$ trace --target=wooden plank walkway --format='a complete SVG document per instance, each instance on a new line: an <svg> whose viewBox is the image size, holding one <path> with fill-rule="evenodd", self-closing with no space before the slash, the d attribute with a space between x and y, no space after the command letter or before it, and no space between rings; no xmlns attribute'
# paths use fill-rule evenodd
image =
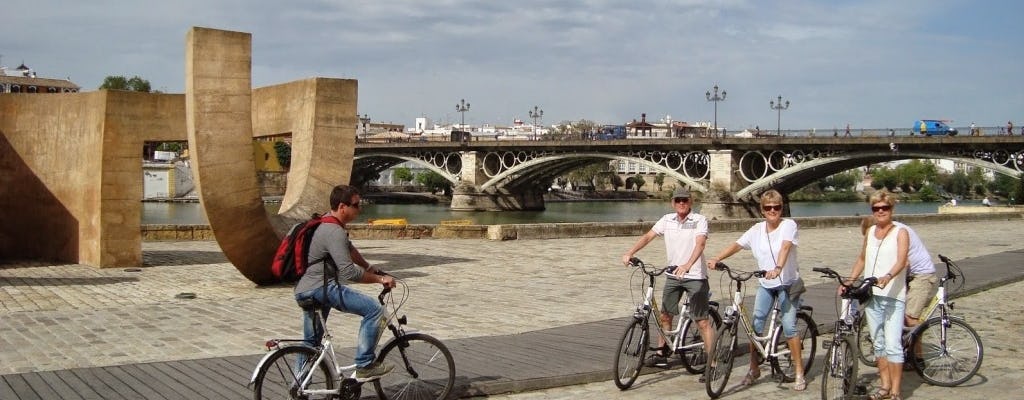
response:
<svg viewBox="0 0 1024 400"><path fill-rule="evenodd" d="M619 318L511 335L445 340L455 359L457 374L456 388L452 398L530 390L607 380L611 379L612 354L628 317ZM233 399L251 398L248 378L262 354L242 356L162 362L15 374L0 376L0 399ZM956 295L966 295L997 286L1024 280L1024 251L1011 251L957 261L966 276L966 287ZM835 318L834 285L809 286L804 302L814 307L814 317L822 334L830 331ZM364 387L364 398L374 398L371 387ZM352 348L340 350L342 357L351 357ZM808 267L804 274L816 274Z"/></svg>

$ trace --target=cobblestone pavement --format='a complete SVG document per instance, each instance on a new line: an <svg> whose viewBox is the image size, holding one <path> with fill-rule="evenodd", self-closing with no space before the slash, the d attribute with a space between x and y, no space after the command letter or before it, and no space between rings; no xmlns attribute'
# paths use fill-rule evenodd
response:
<svg viewBox="0 0 1024 400"><path fill-rule="evenodd" d="M135 271L31 262L0 265L0 374L262 353L266 338L301 336L299 313L292 299L290 286L256 287L230 266L214 242L146 242L143 246L146 266ZM630 271L619 264L620 255L634 243L635 237L506 241L468 240L364 240L356 243L371 262L405 280L412 293L405 310L411 326L445 339L519 333L628 315L632 308L629 289ZM914 225L932 252L958 259L1024 248L1024 229L1020 220ZM801 230L800 261L803 269L824 265L843 270L852 265L861 237L857 227ZM1006 326L981 326L975 323L993 357L987 355L983 374L999 372L1006 377L1021 377L998 363L1000 347L1007 353L1020 346L1020 310L1017 303L999 304ZM958 313L990 313L992 300L1021 297L983 293L961 302ZM330 321L338 343L353 343L358 321L341 313ZM712 233L707 253L715 253L742 233L738 232ZM639 256L652 263L662 263L665 257L661 241L650 244ZM646 385L624 393L601 390L607 396L640 395L658 385ZM690 378L667 372L660 379L685 387ZM714 272L711 285L716 298L728 291ZM753 263L747 252L730 258L731 265L742 266ZM754 394L774 385L766 383L742 392ZM997 332L1019 332L1010 340L1001 340ZM1007 380L1008 387L1020 388L1021 379ZM536 393L530 395L563 398L576 396ZM195 293L195 299L178 299L176 294ZM358 285L367 292L377 292L374 285ZM805 274L810 284L818 282L815 274ZM1019 284L997 290L1021 289Z"/></svg>
<svg viewBox="0 0 1024 400"><path fill-rule="evenodd" d="M1024 301L1002 301L993 309L993 299L1021 299L1024 294L1024 282L1018 282L955 300L955 314L965 317L982 338L984 349L983 364L978 374L963 385L952 388L933 386L923 382L914 371L905 372L902 390L905 398L935 399L999 399L1020 398L1020 393L1024 393L1024 370L1021 358L1024 351L1021 329L1024 324ZM566 399L600 399L609 398L624 399L707 398L704 385L682 368L641 376L629 391L619 391L611 381L569 386L509 395L490 396L489 399L503 400ZM738 385L748 371L746 356L739 358L722 399L735 400L761 400L769 398L802 399L820 399L823 350L819 348L814 365L810 371L807 391L800 392L793 391L790 384L780 384L770 379L767 365L762 367L762 377L755 385L743 388ZM860 374L862 381L874 386L878 385L876 369L860 364Z"/></svg>

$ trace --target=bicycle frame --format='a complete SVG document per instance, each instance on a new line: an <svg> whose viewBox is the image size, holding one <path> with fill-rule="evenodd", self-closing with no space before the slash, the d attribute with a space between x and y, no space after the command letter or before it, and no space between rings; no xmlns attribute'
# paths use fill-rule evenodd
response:
<svg viewBox="0 0 1024 400"><path fill-rule="evenodd" d="M746 310L743 305L743 293L742 289L743 283L746 279L742 280L735 279L730 276L735 283L736 289L734 292L732 303L727 309L723 319L723 324L730 324L738 322L743 328L743 332L750 338L750 342L763 358L784 356L790 354L790 350L786 347L777 352L769 348L772 345L771 340L775 335L777 330L782 328L778 321L778 317L780 310L779 300L776 296L773 300L772 307L767 320L769 323L763 336L756 334L753 329L752 322L748 319ZM754 273L750 277L758 275Z"/></svg>
<svg viewBox="0 0 1024 400"><path fill-rule="evenodd" d="M669 352L676 353L681 350L688 350L700 346L704 346L703 342L686 345L682 345L684 338L682 334L684 326L690 320L688 316L689 304L689 296L682 296L680 303L680 311L673 330L665 331L660 323L660 316L655 316L656 320L657 332L669 348ZM645 288L644 301L638 305L634 313L634 318L647 320L649 322L652 315L657 312L661 313L654 295L655 285L655 277L663 273L665 269L653 270L650 274L644 270L647 281L647 287ZM709 302L709 308L717 308L717 302Z"/></svg>

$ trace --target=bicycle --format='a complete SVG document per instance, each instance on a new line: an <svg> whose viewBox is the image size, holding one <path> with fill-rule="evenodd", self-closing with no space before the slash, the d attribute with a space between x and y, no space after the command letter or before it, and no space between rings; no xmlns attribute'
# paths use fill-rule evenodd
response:
<svg viewBox="0 0 1024 400"><path fill-rule="evenodd" d="M772 309L767 319L769 324L765 335L760 336L755 333L743 305L743 282L755 277L763 277L766 272L758 270L750 272L734 271L722 262L717 262L716 269L724 271L735 284L735 290L731 305L727 307L723 317L722 325L718 330L709 365L705 370L705 386L707 394L712 398L718 398L723 392L731 373L738 342L737 334L740 324L758 353L760 362L769 361L772 371L772 377L781 382L794 381L796 377L795 364L780 322L780 305L777 297L773 300ZM800 357L804 371L810 371L816 350L817 326L812 317L813 308L809 306L799 306L797 314L797 327L798 335L801 339L801 352Z"/></svg>
<svg viewBox="0 0 1024 400"><path fill-rule="evenodd" d="M835 324L832 339L823 341L822 348L828 350L824 362L826 363L822 376L821 396L823 400L832 399L846 399L853 395L866 394L866 389L857 385L859 376L858 371L859 362L855 353L859 353L857 339L862 313L860 313L856 304L862 304L870 298L872 289L878 280L874 277L855 281L850 284L845 283L842 275L829 268L813 268L813 271L822 273L827 277L836 279L845 290L840 294L841 304Z"/></svg>
<svg viewBox="0 0 1024 400"><path fill-rule="evenodd" d="M626 390L635 382L641 371L647 350L664 350L667 354L680 356L682 364L687 371L693 374L703 373L707 359L704 348L704 342L696 323L688 317L689 303L689 296L683 296L680 305L680 315L673 330L666 332L662 328L655 313L660 310L654 297L655 278L671 267L657 268L649 267L636 257L630 259L630 265L640 272L646 275L646 286L642 303L638 304L628 325L619 342L614 361L614 381L619 390ZM665 341L666 345L662 348L650 348L650 327L653 318L653 325L658 327L656 331ZM714 328L721 324L721 318L717 312L718 302L709 302L709 317Z"/></svg>
<svg viewBox="0 0 1024 400"><path fill-rule="evenodd" d="M355 365L340 366L332 342L332 336L326 326L326 310L318 303L311 300L299 304L305 309L319 310L313 321L322 328L323 335L319 346L308 346L300 339L271 339L266 342L268 353L259 361L250 381L255 400L274 399L332 399L351 400L360 398L363 383L355 379ZM455 366L450 352L440 340L426 334L406 332L405 326L408 322L405 315L398 316L398 312L407 300L409 291L404 282L396 280L402 290L401 298L396 304L392 290L386 287L378 296L379 303L388 309L386 318L387 328L395 336L382 346L376 359L396 366L393 371L373 381L374 390L380 399L445 399L451 392L455 379Z"/></svg>
<svg viewBox="0 0 1024 400"><path fill-rule="evenodd" d="M963 318L951 315L950 311L954 309L954 303L947 301L946 295L947 285L960 279L961 288L964 283L964 276L960 268L948 258L940 254L939 258L946 266L946 275L940 280L936 294L922 313L921 323L913 327L904 327L902 339L906 360L926 383L938 386L951 387L962 384L974 376L982 365L984 349L979 335ZM858 353L865 364L873 367L877 365L871 346L871 337L862 322L859 329Z"/></svg>

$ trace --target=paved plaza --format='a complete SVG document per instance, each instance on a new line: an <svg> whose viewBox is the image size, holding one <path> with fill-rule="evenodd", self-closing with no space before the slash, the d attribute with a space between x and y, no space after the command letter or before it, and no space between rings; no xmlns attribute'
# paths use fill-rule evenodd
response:
<svg viewBox="0 0 1024 400"><path fill-rule="evenodd" d="M107 269L33 262L0 265L0 375L151 362L260 354L267 337L300 337L300 318L289 286L255 287L228 263L214 242L146 242L143 249L146 266L137 270ZM405 310L411 326L446 340L521 333L606 320L631 314L632 302L629 289L630 271L619 264L620 255L634 243L636 237L497 241L477 240L365 240L356 243L370 262L402 278L411 290ZM959 398L1005 398L1006 391L1019 392L1023 382L1019 367L1020 327L1024 322L1024 302L1005 300L1022 298L1024 284L1016 283L958 299L956 312L966 317L983 337L987 352L980 376L965 387L953 389ZM1024 226L1019 218L1005 221L963 222L913 225L933 254L940 253L957 260L1024 249ZM801 268L809 285L824 282L809 268L823 265L846 271L856 257L861 236L858 227L803 229L799 249ZM513 398L649 398L701 388L692 376L674 371L642 377L636 388L620 393L609 381L521 394ZM358 319L335 313L330 321L337 343L353 343ZM707 253L713 254L738 237L742 232L712 232ZM751 398L784 389L766 382L726 398ZM638 256L657 265L664 261L664 249L660 241L650 245ZM710 280L715 299L728 292L716 271ZM747 252L728 259L730 265L746 267L753 263ZM936 388L920 384L914 397L943 393ZM808 391L798 398L815 398L817 366ZM177 298L180 293L195 293L194 299ZM746 368L741 366L734 374L739 380ZM377 292L373 285L359 285L369 292Z"/></svg>

